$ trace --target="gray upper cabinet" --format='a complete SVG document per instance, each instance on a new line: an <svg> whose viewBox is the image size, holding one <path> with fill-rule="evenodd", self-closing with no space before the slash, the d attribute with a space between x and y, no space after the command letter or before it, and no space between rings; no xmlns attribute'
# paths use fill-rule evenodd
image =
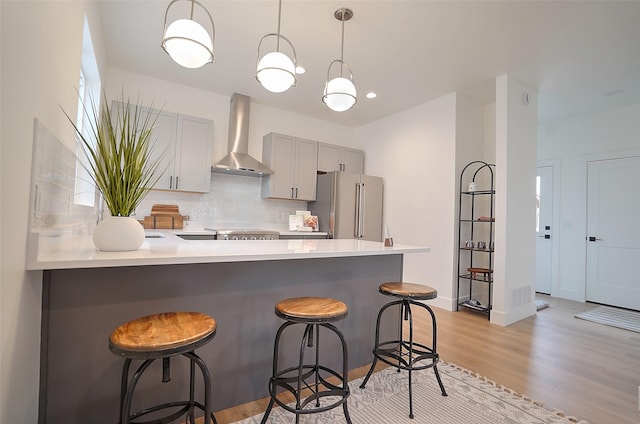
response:
<svg viewBox="0 0 640 424"><path fill-rule="evenodd" d="M363 151L326 143L318 143L318 171L325 172L338 171L342 171L356 174L360 174L364 173L364 153Z"/></svg>
<svg viewBox="0 0 640 424"><path fill-rule="evenodd" d="M275 133L269 133L263 137L263 149L262 162L275 172L271 175L262 177L261 194L263 198L274 198L312 201L316 199L317 156L318 142Z"/></svg>
<svg viewBox="0 0 640 424"><path fill-rule="evenodd" d="M151 112L157 117L152 133L152 139L155 140L154 156L163 155L160 171L165 171L153 188L160 190L171 190L206 193L210 191L212 142L213 138L213 121L170 112L153 110L148 108L142 108L142 119Z"/></svg>

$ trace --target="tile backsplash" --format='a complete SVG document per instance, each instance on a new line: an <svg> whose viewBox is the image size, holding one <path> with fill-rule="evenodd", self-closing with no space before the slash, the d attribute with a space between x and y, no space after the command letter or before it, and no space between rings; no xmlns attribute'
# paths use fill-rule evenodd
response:
<svg viewBox="0 0 640 424"><path fill-rule="evenodd" d="M257 177L230 175L211 173L211 192L202 194L173 191L150 191L136 211L136 218L141 219L150 214L151 209L154 204L177 204L182 215L190 216L188 227L195 229L203 227L220 229L225 228L256 228L286 231L288 227L288 216L297 210L306 209L307 203L303 201L271 199L261 199L261 178Z"/></svg>

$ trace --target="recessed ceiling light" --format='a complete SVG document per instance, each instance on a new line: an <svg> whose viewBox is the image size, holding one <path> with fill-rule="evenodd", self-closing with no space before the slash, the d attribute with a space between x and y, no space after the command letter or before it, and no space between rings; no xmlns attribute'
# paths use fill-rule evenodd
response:
<svg viewBox="0 0 640 424"><path fill-rule="evenodd" d="M377 97L377 94L373 92L370 92L366 94L366 97L370 99L372 99Z"/></svg>
<svg viewBox="0 0 640 424"><path fill-rule="evenodd" d="M305 68L301 66L297 66L295 70L295 73L298 74L303 74L307 71L306 70Z"/></svg>

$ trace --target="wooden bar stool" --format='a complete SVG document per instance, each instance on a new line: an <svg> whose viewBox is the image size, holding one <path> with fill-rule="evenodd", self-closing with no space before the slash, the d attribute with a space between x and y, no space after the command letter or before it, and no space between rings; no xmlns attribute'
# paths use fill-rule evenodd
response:
<svg viewBox="0 0 640 424"><path fill-rule="evenodd" d="M212 340L216 333L217 325L215 320L206 314L195 312L168 312L138 318L119 326L109 337L109 348L116 355L125 359L122 371L119 424L127 424L143 416L167 409L180 409L170 413L162 418L144 421L144 424L156 423L161 424L172 422L186 414L192 424L195 423L194 410L198 408L204 412L204 423L217 422L211 410L211 379L206 363L193 351ZM179 354L190 360L190 390L189 400L176 401L153 406L134 413L130 412L134 390L144 371L157 359L162 359L163 365L162 383L170 382L170 359ZM196 364L201 371L204 381L204 404L194 401L194 385ZM129 381L129 370L133 359L143 361Z"/></svg>
<svg viewBox="0 0 640 424"><path fill-rule="evenodd" d="M374 361L360 387L364 388L376 365L379 360L400 370L407 370L409 375L409 418L414 419L412 396L412 371L433 368L437 380L443 396L447 396L445 389L436 366L439 361L439 356L436 350L436 338L437 332L435 315L429 306L416 300L429 300L437 297L437 291L429 286L411 283L395 282L388 282L380 285L378 290L381 294L398 298L400 299L383 305L378 314L376 326L375 342L373 351ZM430 314L432 323L432 342L431 346L414 342L413 323L411 305L423 308ZM394 305L400 305L398 340L380 341L380 325L383 312ZM403 321L409 321L408 330L408 341L403 330Z"/></svg>
<svg viewBox="0 0 640 424"><path fill-rule="evenodd" d="M272 376L269 381L270 402L260 423L265 424L275 402L286 410L295 414L295 423L299 423L299 415L317 413L329 410L342 405L347 423L352 424L347 407L347 399L350 394L348 383L348 361L347 348L342 332L330 323L343 319L348 314L348 308L343 302L329 298L319 297L286 298L275 305L275 315L287 321L279 327L275 339ZM284 330L297 324L306 325L300 344L299 365L280 370L278 364L280 339ZM343 368L341 373L320 364L320 327L324 327L339 337L342 347L342 358ZM295 397L295 406L291 407L277 398L277 388L283 388ZM305 364L304 358L306 349L315 347L315 358L312 364ZM327 377L335 377L340 381L337 386L327 381ZM332 397L327 403L321 405L321 398ZM307 397L303 398L303 389Z"/></svg>

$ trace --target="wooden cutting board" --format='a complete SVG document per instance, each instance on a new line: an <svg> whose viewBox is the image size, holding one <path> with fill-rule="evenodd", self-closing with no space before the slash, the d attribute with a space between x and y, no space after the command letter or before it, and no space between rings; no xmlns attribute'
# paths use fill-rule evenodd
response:
<svg viewBox="0 0 640 424"><path fill-rule="evenodd" d="M188 220L188 216L180 215L178 205L162 204L156 204L152 206L151 215L144 217L144 219L141 223L145 229L182 229L185 220Z"/></svg>
<svg viewBox="0 0 640 424"><path fill-rule="evenodd" d="M151 215L179 215L179 209L178 205L166 204L154 204L152 207L151 211Z"/></svg>

